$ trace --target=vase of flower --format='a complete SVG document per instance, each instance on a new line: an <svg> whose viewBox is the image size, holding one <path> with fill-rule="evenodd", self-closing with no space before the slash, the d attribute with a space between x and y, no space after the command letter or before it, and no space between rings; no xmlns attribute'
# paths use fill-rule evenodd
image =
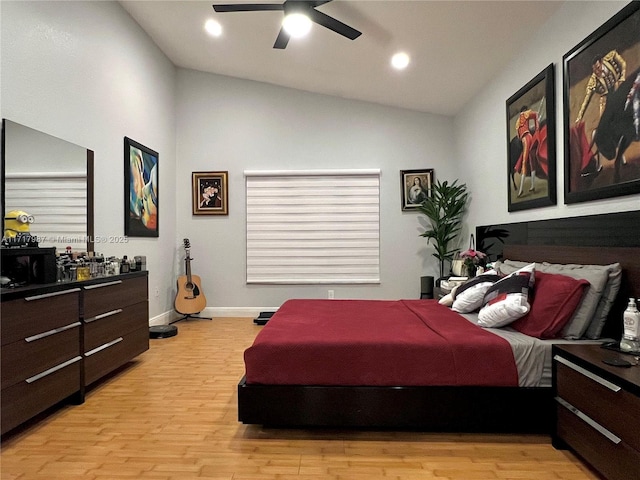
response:
<svg viewBox="0 0 640 480"><path fill-rule="evenodd" d="M487 255L484 253L476 250L471 248L460 253L460 257L463 261L464 269L467 277L475 277L479 267L484 267L486 261Z"/></svg>

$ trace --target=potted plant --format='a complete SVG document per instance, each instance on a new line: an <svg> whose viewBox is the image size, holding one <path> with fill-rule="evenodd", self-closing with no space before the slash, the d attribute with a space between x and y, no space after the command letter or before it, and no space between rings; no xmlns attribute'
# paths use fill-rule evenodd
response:
<svg viewBox="0 0 640 480"><path fill-rule="evenodd" d="M451 262L458 249L455 241L462 227L462 218L466 210L468 195L466 184L458 184L456 180L450 184L446 181L442 182L436 181L432 187L431 194L417 209L428 218L431 226L419 235L427 238L427 243L433 242L435 249L433 256L440 261L440 279L445 275L445 261Z"/></svg>

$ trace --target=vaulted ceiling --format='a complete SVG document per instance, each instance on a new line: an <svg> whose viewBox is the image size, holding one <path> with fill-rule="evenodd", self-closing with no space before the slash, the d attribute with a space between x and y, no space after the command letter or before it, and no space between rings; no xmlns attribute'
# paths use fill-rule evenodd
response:
<svg viewBox="0 0 640 480"><path fill-rule="evenodd" d="M455 115L518 53L526 50L532 36L563 4L559 1L464 1L336 0L316 8L364 33L353 41L315 24L309 36L303 39L292 39L284 51L272 48L279 31L282 11L215 13L212 3L248 3L235 0L207 1L137 1L121 0L121 4L176 66L284 86L308 91L445 115ZM390 67L390 56L399 50L410 54L411 62L406 70L396 71ZM205 21L211 17L222 25L223 33L218 37L209 36L204 29ZM253 1L249 3L279 3L283 0Z"/></svg>

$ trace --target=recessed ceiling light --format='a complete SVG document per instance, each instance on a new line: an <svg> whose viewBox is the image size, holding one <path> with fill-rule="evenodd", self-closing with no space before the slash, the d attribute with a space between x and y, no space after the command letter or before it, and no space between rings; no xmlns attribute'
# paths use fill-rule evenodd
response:
<svg viewBox="0 0 640 480"><path fill-rule="evenodd" d="M409 55L403 52L398 52L392 56L391 61L392 66L397 70L401 70L405 69L408 65L410 61Z"/></svg>
<svg viewBox="0 0 640 480"><path fill-rule="evenodd" d="M293 13L285 16L283 20L282 25L284 29L291 37L295 38L299 38L304 36L308 34L311 28L312 23L308 16L300 13Z"/></svg>
<svg viewBox="0 0 640 480"><path fill-rule="evenodd" d="M213 36L218 37L222 34L222 27L219 22L213 19L210 19L206 21L205 25L205 29L209 35Z"/></svg>

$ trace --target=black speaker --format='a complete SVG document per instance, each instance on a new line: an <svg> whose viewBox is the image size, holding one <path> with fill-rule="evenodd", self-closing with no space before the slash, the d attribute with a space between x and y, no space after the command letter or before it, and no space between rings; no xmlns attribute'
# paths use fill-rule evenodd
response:
<svg viewBox="0 0 640 480"><path fill-rule="evenodd" d="M420 278L421 282L421 292L420 299L434 299L434 276L424 276Z"/></svg>

